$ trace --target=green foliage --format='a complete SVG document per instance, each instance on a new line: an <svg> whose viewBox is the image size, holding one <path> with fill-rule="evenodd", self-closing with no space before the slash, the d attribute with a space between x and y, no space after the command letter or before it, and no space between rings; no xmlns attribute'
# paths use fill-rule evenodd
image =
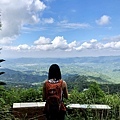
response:
<svg viewBox="0 0 120 120"><path fill-rule="evenodd" d="M75 103L81 103L82 102L81 95L78 91L79 90L73 89L70 93L68 100L65 100L66 104Z"/></svg>
<svg viewBox="0 0 120 120"><path fill-rule="evenodd" d="M111 108L110 112L108 112L108 116L106 116L105 120L109 119L116 120L120 118L120 94L115 94L111 95L109 94L105 94L105 92L101 90L99 85L97 83L93 82L94 83L90 84L89 88L87 90L80 92L79 93L77 89L74 89L70 92L69 99L65 101L67 105L68 104L73 104L77 103L82 104L105 104L110 106ZM79 110L74 110L76 111L72 111L72 114L68 115L67 120L69 119L70 120L77 120L81 119L82 120L84 117L81 115ZM84 112L84 114L86 117L86 119L91 120L100 120L99 116L95 115L93 115L91 109L88 109L88 111Z"/></svg>
<svg viewBox="0 0 120 120"><path fill-rule="evenodd" d="M4 119L9 120L7 119L11 120L8 118L11 118L12 115L9 113L10 108L9 110L10 106L6 101L5 102L4 96L6 96L6 91L3 86L0 86L0 120L6 120Z"/></svg>
<svg viewBox="0 0 120 120"><path fill-rule="evenodd" d="M110 107L111 105L111 117L115 119L115 120L119 119L118 120L120 119L120 94L116 94L110 95L111 94L107 95L106 94L104 103L109 105Z"/></svg>
<svg viewBox="0 0 120 120"><path fill-rule="evenodd" d="M13 88L7 89L2 86L0 86L0 120L11 120L15 117L11 114L11 110L13 103L22 102L31 102L40 101L38 102L42 101L42 88L35 89L31 88L27 89L19 88Z"/></svg>
<svg viewBox="0 0 120 120"><path fill-rule="evenodd" d="M85 99L90 101L87 103L91 103L98 104L103 102L104 104L103 98L105 97L105 93L102 91L97 83L93 82L90 86L88 90L87 91L86 90L84 94L87 99Z"/></svg>
<svg viewBox="0 0 120 120"><path fill-rule="evenodd" d="M23 102L32 102L30 101L34 102L38 101L42 101L42 94L41 89L37 89L39 90L33 88L29 88L29 89L22 90L20 93L20 101Z"/></svg>
<svg viewBox="0 0 120 120"><path fill-rule="evenodd" d="M106 95L104 92L105 91L102 91L97 83L94 82L91 84L90 85L89 89L88 89L84 91L80 92L76 89L73 89L70 93L70 95L68 101L72 103L88 104L95 104L102 103L100 104L104 103L104 100L106 99L104 99Z"/></svg>
<svg viewBox="0 0 120 120"><path fill-rule="evenodd" d="M80 92L77 87L74 87L70 92L69 99L64 101L66 105L71 104L79 103L80 104L106 104L110 106L111 108L111 110L109 114L105 120L109 119L114 120L115 120L119 119L120 111L120 93L114 94L107 94L99 88L101 87L97 83L93 82L92 84L90 84L88 89ZM12 109L12 104L18 102L38 102L42 101L42 87L36 88L6 88L2 86L0 86L0 119L2 120L6 119L10 120L14 118L10 112L11 107ZM99 117L100 116L94 116L93 117L92 112L89 108L85 113L84 111L84 116L87 118L84 118L80 111L77 109L73 111L72 112L72 113L67 115L66 120L86 120L84 119L93 120L100 120Z"/></svg>

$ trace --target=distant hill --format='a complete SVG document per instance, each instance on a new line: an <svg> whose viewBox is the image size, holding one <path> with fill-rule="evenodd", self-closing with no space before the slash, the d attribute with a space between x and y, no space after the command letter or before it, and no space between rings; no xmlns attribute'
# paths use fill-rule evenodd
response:
<svg viewBox="0 0 120 120"><path fill-rule="evenodd" d="M2 71L5 71L5 74L1 75L0 78L0 85L6 85L6 83L8 87L12 86L17 87L21 87L26 88L38 86L39 88L42 82L43 83L44 80L47 79L47 75L34 75L33 72L35 71L28 71L22 72L9 69L2 69ZM113 83L106 80L105 77L100 77L90 76L74 74L64 74L63 77L63 79L67 82L68 86L68 90L72 90L72 89L76 88L80 91L84 91L82 90L89 88L89 86L91 83L92 82L96 82L100 85L103 90L107 92L109 87L109 92L112 93L114 93L119 92L120 86L120 84L113 84Z"/></svg>
<svg viewBox="0 0 120 120"><path fill-rule="evenodd" d="M48 77L45 75L40 76L40 75L26 74L22 72L9 69L3 69L1 70L5 72L6 73L0 76L0 80L7 82L16 83L30 83L43 82L43 80L44 80Z"/></svg>
<svg viewBox="0 0 120 120"><path fill-rule="evenodd" d="M8 59L6 60L6 64L16 63L18 64L22 63L20 64L25 64L40 63L63 63L61 64L66 63L66 64L75 63L79 63L77 62L82 63L107 63L120 62L120 56L101 56L99 57L72 57L68 58L70 57L66 58L22 58L12 59Z"/></svg>
<svg viewBox="0 0 120 120"><path fill-rule="evenodd" d="M18 81L23 82L21 81L32 82L30 81L34 82L33 78L37 80L36 81L41 81L47 76L48 72L48 70L51 64L56 63L60 66L62 73L63 76L70 74L77 74L81 76L83 75L88 76L90 81L96 79L96 78L98 79L99 77L99 81L106 81L106 80L113 83L120 83L120 56L102 56L98 57L80 57L62 58L24 58L10 59L6 59L6 61L1 64L2 68L11 70L15 70L14 71L10 71L11 73L14 72L16 73L13 75L12 76L14 77L14 81ZM24 76L24 77L16 79L15 74L19 74L16 76L20 76L20 75ZM3 79L3 74L0 78L2 77ZM4 76L7 75L6 73ZM19 71L20 73L17 72ZM10 80L11 76L9 79ZM30 79L25 79L28 78ZM2 71L4 71L3 69ZM10 76L9 74L8 76ZM29 78L30 77L32 78ZM40 80L39 79L40 77Z"/></svg>
<svg viewBox="0 0 120 120"><path fill-rule="evenodd" d="M98 83L100 87L104 92L113 94L114 93L119 93L120 89L120 84L115 84L108 81L104 79L103 79L100 77L87 76L81 75L81 76L76 74L74 75L68 75L65 80L66 80L69 92L70 91L74 89L74 88L81 92L81 91L86 90L88 89L91 83L96 82Z"/></svg>
<svg viewBox="0 0 120 120"><path fill-rule="evenodd" d="M0 69L6 73L0 76L0 80L7 82L16 83L38 83L43 82L46 78L47 80L47 74L45 75L40 75L42 76L38 75L33 75L33 73L31 73L35 71L30 71L32 72L27 71L28 72L30 73L28 73L19 71L17 71L9 69ZM81 75L81 76L77 74L64 74L63 77L64 78L66 82L70 82L70 83L74 82L75 83L76 81L81 83L81 81L85 82L90 81L95 81L99 83L108 83L110 82L100 77L89 76Z"/></svg>

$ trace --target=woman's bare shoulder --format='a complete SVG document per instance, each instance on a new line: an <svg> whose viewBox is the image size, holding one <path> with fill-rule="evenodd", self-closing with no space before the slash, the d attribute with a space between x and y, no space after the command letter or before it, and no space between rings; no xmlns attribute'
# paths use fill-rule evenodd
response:
<svg viewBox="0 0 120 120"><path fill-rule="evenodd" d="M63 84L66 84L66 81L63 80Z"/></svg>
<svg viewBox="0 0 120 120"><path fill-rule="evenodd" d="M66 87L67 86L66 81L63 80L63 87Z"/></svg>
<svg viewBox="0 0 120 120"><path fill-rule="evenodd" d="M44 80L46 81L43 81L43 85L45 88L46 83L48 80Z"/></svg>

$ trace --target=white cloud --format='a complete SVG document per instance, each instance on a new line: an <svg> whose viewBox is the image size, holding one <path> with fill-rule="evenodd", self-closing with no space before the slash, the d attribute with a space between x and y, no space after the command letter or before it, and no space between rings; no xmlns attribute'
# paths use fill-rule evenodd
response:
<svg viewBox="0 0 120 120"><path fill-rule="evenodd" d="M54 19L52 18L43 18L41 22L44 24L50 24L54 23Z"/></svg>
<svg viewBox="0 0 120 120"><path fill-rule="evenodd" d="M21 44L23 45L20 45L16 48L19 50L26 50L30 49L29 45L25 44Z"/></svg>
<svg viewBox="0 0 120 120"><path fill-rule="evenodd" d="M104 44L99 42L95 44L94 43L94 47L96 50L100 50L104 49Z"/></svg>
<svg viewBox="0 0 120 120"><path fill-rule="evenodd" d="M82 43L79 47L75 47L77 48L75 49L79 51L85 49L90 49L92 46L92 44L87 42Z"/></svg>
<svg viewBox="0 0 120 120"><path fill-rule="evenodd" d="M2 45L7 44L5 45L10 44L11 44L16 37L17 36L15 36L10 38L8 37L4 37L1 39L0 40L0 45Z"/></svg>
<svg viewBox="0 0 120 120"><path fill-rule="evenodd" d="M47 50L52 51L53 50L53 46L49 44L44 44L46 45L37 45L32 47L32 50L38 51L42 51L40 50L45 51L49 51Z"/></svg>
<svg viewBox="0 0 120 120"><path fill-rule="evenodd" d="M94 43L98 41L95 39L90 40L91 43Z"/></svg>
<svg viewBox="0 0 120 120"><path fill-rule="evenodd" d="M94 51L109 51L107 50L113 51L117 51L118 54L120 49L120 41L114 41L114 40L111 36L112 40L113 41L109 41L105 43L103 43L103 40L99 41L96 39L92 39L88 41L86 41L80 44L81 43L77 43L77 41L73 41L69 43L68 42L63 36L57 36L52 40L49 39L51 38L46 38L43 36L38 39L39 40L34 41L34 44L30 46L26 44L22 44L17 46L7 46L1 47L4 49L2 50L14 51L23 52L21 51L26 52L42 52L40 51L47 52L45 51L51 52L62 51L63 53L66 52L74 52L72 51L80 52L89 51L87 52ZM104 52L103 54L105 54Z"/></svg>
<svg viewBox="0 0 120 120"><path fill-rule="evenodd" d="M96 23L99 25L105 25L110 23L110 17L106 15L103 15L100 19L96 20Z"/></svg>
<svg viewBox="0 0 120 120"><path fill-rule="evenodd" d="M93 39L87 42L85 42L80 45L75 47L76 50L79 51L87 49L91 50L89 49L93 50L92 49L98 50L102 50L105 49L103 50L107 49L105 50L110 49L114 51L115 50L120 50L120 38L119 41L117 36L115 37L108 38L111 39L105 43L102 43L103 41L102 42L95 39Z"/></svg>
<svg viewBox="0 0 120 120"><path fill-rule="evenodd" d="M68 40L65 40L63 36L58 36L56 37L52 40L49 39L51 38L46 38L42 36L42 38L41 36L38 40L34 41L34 43L35 45L30 48L33 50L44 50L48 51L49 50L53 51L58 49L61 50L68 51L73 49L76 45L76 41L74 41L68 44L67 41Z"/></svg>
<svg viewBox="0 0 120 120"><path fill-rule="evenodd" d="M116 36L114 36L102 39L105 41L110 41L119 42L120 40L120 35Z"/></svg>
<svg viewBox="0 0 120 120"><path fill-rule="evenodd" d="M86 42L84 42L81 46L84 48L91 48L91 45L93 44Z"/></svg>
<svg viewBox="0 0 120 120"><path fill-rule="evenodd" d="M50 44L50 38L46 38L42 36L42 38L41 36L38 40L34 41L34 44L39 45Z"/></svg>
<svg viewBox="0 0 120 120"><path fill-rule="evenodd" d="M72 42L68 44L69 48L65 51L70 51L74 50L77 45L77 42L75 41Z"/></svg>
<svg viewBox="0 0 120 120"><path fill-rule="evenodd" d="M69 23L69 22L65 20L60 22L59 21L58 26L59 26L63 28L76 29L86 28L90 27L90 25L85 23Z"/></svg>
<svg viewBox="0 0 120 120"><path fill-rule="evenodd" d="M63 37L62 35L62 37L58 36L56 37L55 38L52 42L51 42L55 49L64 49L68 48L68 46L67 42Z"/></svg>
<svg viewBox="0 0 120 120"><path fill-rule="evenodd" d="M118 49L120 50L120 41L118 42L112 42L104 44L104 48L107 48Z"/></svg>
<svg viewBox="0 0 120 120"><path fill-rule="evenodd" d="M19 51L28 50L32 48L28 45L26 44L20 44L22 45L14 46L3 46L3 50L9 50L12 51L10 50L15 51Z"/></svg>
<svg viewBox="0 0 120 120"><path fill-rule="evenodd" d="M40 19L35 15L32 15L32 20L35 22L33 23L38 23ZM32 23L31 22L31 24L32 24Z"/></svg>
<svg viewBox="0 0 120 120"><path fill-rule="evenodd" d="M120 49L120 41L118 42L116 42L115 47L115 48Z"/></svg>
<svg viewBox="0 0 120 120"><path fill-rule="evenodd" d="M51 42L49 38L42 37L38 38L40 39L34 42L34 44L37 46L33 46L32 49L37 50L52 50L52 51L57 49L64 50L68 48L68 44L67 41L62 37L59 36L55 37Z"/></svg>
<svg viewBox="0 0 120 120"><path fill-rule="evenodd" d="M0 32L0 40L6 39L6 41L8 44L10 40L11 43L11 37L13 38L19 35L20 33L21 28L25 25L28 24L34 24L39 22L39 18L38 13L39 12L43 11L46 7L44 3L38 0L0 0L1 16L2 26L2 30Z"/></svg>
<svg viewBox="0 0 120 120"><path fill-rule="evenodd" d="M39 0L32 0L32 5L31 3L32 8L36 10L36 11L41 10L41 11L45 9L46 8L45 4L42 4L44 3Z"/></svg>

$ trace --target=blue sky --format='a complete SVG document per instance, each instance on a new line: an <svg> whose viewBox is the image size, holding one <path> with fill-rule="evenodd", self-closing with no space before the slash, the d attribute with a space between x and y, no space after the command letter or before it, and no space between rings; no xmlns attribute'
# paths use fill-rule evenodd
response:
<svg viewBox="0 0 120 120"><path fill-rule="evenodd" d="M4 58L32 57L71 57L94 56L103 56L116 55L120 55L120 29L119 25L120 17L119 13L120 9L119 4L120 6L120 0L91 0L93 1L87 0L18 0L20 1L12 0L0 0L0 4L1 18L2 27L0 31L0 47L2 48L0 56Z"/></svg>

